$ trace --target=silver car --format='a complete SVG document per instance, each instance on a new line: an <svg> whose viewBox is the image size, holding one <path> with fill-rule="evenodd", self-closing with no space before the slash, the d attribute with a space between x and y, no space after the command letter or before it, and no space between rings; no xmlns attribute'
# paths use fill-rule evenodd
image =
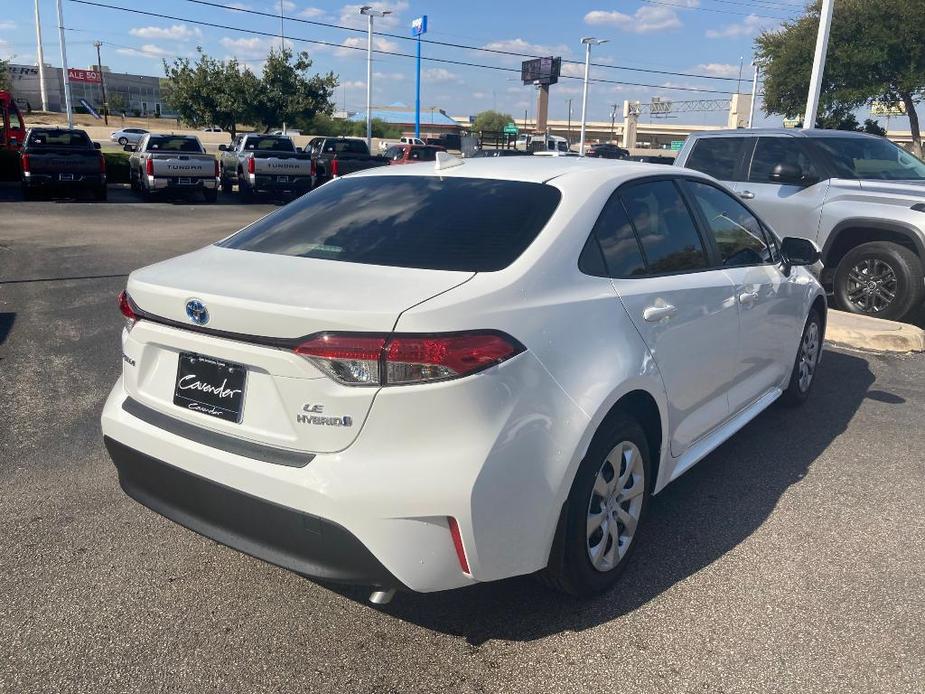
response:
<svg viewBox="0 0 925 694"><path fill-rule="evenodd" d="M132 144L137 145L143 136L150 132L141 128L123 128L111 133L111 141L116 142L120 145Z"/></svg>

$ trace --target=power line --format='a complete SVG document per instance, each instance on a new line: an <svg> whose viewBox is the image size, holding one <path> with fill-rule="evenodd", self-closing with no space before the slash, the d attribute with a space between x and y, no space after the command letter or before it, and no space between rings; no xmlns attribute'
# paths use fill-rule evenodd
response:
<svg viewBox="0 0 925 694"><path fill-rule="evenodd" d="M73 3L97 7L193 24L277 39L279 34L200 20L107 4L90 0L69 0ZM588 81L596 83L638 87L672 91L680 91L722 94L733 94L733 91L719 90L687 86L671 86L629 82L621 80L612 80L601 78L593 78ZM519 68L475 63L453 59L422 56L422 60L445 64L521 74ZM345 45L317 39L289 36L289 40L347 50L365 51L365 47ZM374 53L385 55L416 59L414 54L378 49L373 49ZM581 80L581 76L561 75L562 78Z"/></svg>
<svg viewBox="0 0 925 694"><path fill-rule="evenodd" d="M751 16L767 19L772 19L786 21L788 17L761 15L753 13L745 13L728 10L695 6L690 6L680 5L669 2L663 2L659 0L640 0L649 4L667 7L679 10L690 11L699 11L746 17Z"/></svg>
<svg viewBox="0 0 925 694"><path fill-rule="evenodd" d="M598 63L590 63L594 67L608 69L615 69L671 76L713 80L733 81L736 79L711 75L634 67L629 66ZM543 56L483 46L478 46L428 39L422 39L422 43L444 47L475 51L521 58L539 58ZM272 13L239 7L231 7L207 0L183 0L189 3L252 15L275 19L279 16ZM315 20L311 20L294 17L286 17L287 21L365 34L365 29ZM416 41L416 39L408 36L387 32L373 31L374 35L405 41ZM562 62L584 66L583 61L568 59L563 59Z"/></svg>

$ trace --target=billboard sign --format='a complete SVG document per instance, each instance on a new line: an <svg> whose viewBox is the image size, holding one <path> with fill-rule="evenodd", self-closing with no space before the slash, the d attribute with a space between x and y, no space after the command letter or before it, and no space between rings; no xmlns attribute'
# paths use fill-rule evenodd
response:
<svg viewBox="0 0 925 694"><path fill-rule="evenodd" d="M522 62L521 78L524 84L531 84L538 83L546 86L557 83L560 74L561 66L561 57L543 57Z"/></svg>
<svg viewBox="0 0 925 694"><path fill-rule="evenodd" d="M414 19L411 23L411 32L412 36L419 36L427 32L427 16L425 15Z"/></svg>
<svg viewBox="0 0 925 694"><path fill-rule="evenodd" d="M68 68L68 79L75 82L96 83L102 83L102 77L101 73L95 70L87 70L75 68Z"/></svg>

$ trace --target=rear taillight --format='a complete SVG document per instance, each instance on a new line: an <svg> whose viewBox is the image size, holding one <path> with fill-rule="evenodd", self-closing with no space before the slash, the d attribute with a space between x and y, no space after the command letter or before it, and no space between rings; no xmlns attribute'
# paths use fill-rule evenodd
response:
<svg viewBox="0 0 925 694"><path fill-rule="evenodd" d="M147 159L145 166L146 176L154 176L154 166L153 159Z"/></svg>
<svg viewBox="0 0 925 694"><path fill-rule="evenodd" d="M218 160L214 161L214 175L217 179L220 175L220 172L219 165Z"/></svg>
<svg viewBox="0 0 925 694"><path fill-rule="evenodd" d="M28 154L21 154L21 162L23 173L28 174L31 172L30 158Z"/></svg>
<svg viewBox="0 0 925 694"><path fill-rule="evenodd" d="M251 157L248 161L247 167L249 175L250 174L255 174L255 160Z"/></svg>
<svg viewBox="0 0 925 694"><path fill-rule="evenodd" d="M339 174L338 160L334 158L331 162L331 177L337 177Z"/></svg>
<svg viewBox="0 0 925 694"><path fill-rule="evenodd" d="M296 353L306 357L333 379L345 385L385 386L417 384L458 378L472 374L500 363L523 351L524 347L514 339L502 333L489 331L429 335L397 334L391 336L359 334L321 334L296 347Z"/></svg>
<svg viewBox="0 0 925 694"><path fill-rule="evenodd" d="M120 294L118 300L119 308L125 319L125 324L126 330L131 331L135 324L140 319L136 312L136 307L131 298L124 289Z"/></svg>
<svg viewBox="0 0 925 694"><path fill-rule="evenodd" d="M312 159L310 165L310 175L314 177L315 176L317 175L317 167L316 160Z"/></svg>
<svg viewBox="0 0 925 694"><path fill-rule="evenodd" d="M105 174L106 170L106 164L105 159L101 154L99 157L99 173L101 174Z"/></svg>

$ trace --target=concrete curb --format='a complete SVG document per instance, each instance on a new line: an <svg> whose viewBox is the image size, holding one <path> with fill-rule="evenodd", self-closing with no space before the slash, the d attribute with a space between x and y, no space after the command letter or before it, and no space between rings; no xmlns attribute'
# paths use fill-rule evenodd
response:
<svg viewBox="0 0 925 694"><path fill-rule="evenodd" d="M836 345L867 351L907 353L925 351L925 331L913 325L863 316L835 310L829 310L826 332L826 340Z"/></svg>

